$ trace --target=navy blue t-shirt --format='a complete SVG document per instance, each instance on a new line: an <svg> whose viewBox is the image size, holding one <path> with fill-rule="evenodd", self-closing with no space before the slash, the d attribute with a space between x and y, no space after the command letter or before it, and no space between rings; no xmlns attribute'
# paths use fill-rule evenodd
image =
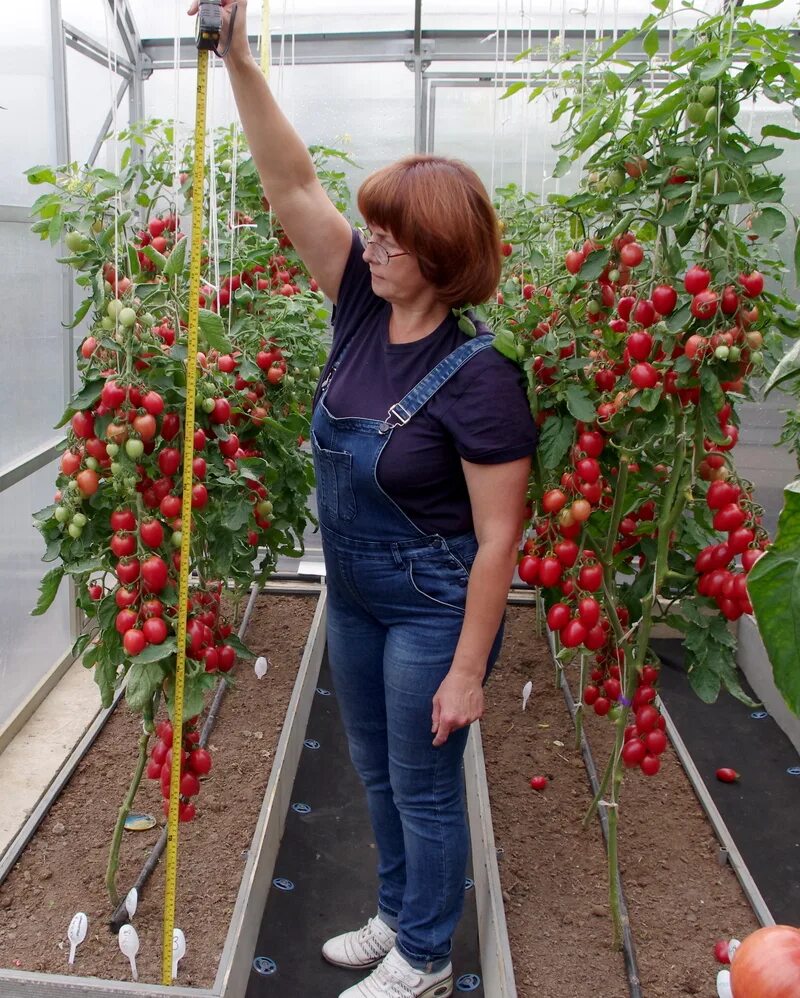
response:
<svg viewBox="0 0 800 998"><path fill-rule="evenodd" d="M461 460L492 465L516 460L534 453L537 435L528 404L522 372L492 347L472 356L407 424L393 430L376 469L380 486L423 532L452 536L472 530L472 514ZM460 331L455 316L450 312L434 332L411 343L389 343L390 304L372 292L369 266L362 258L363 248L356 231L335 307L333 347L322 381L346 344L347 348L326 392L326 406L333 416L384 419L390 406L401 400L431 369L470 337Z"/></svg>

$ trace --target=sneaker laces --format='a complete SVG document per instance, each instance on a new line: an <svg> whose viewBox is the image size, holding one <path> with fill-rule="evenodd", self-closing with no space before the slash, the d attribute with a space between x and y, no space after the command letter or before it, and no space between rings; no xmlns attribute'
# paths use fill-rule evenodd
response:
<svg viewBox="0 0 800 998"><path fill-rule="evenodd" d="M393 932L387 925L385 931L381 933L382 921L376 916L369 919L366 925L362 926L357 932L355 942L361 946L370 959L379 959L384 957L386 953L386 944L393 941ZM380 926L375 924L380 922Z"/></svg>
<svg viewBox="0 0 800 998"><path fill-rule="evenodd" d="M385 989L386 998L417 998L416 988L420 985L422 978L419 972L417 971L396 955L396 950L392 950L386 958L376 969L373 973L374 983Z"/></svg>

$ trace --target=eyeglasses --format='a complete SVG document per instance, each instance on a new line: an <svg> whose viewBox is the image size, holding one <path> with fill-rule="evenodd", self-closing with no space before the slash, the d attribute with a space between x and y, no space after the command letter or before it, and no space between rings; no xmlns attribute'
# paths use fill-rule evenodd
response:
<svg viewBox="0 0 800 998"><path fill-rule="evenodd" d="M358 229L361 242L365 250L371 248L374 260L378 265L387 265L392 258L409 255L408 251L389 252L383 245L374 239L368 229Z"/></svg>

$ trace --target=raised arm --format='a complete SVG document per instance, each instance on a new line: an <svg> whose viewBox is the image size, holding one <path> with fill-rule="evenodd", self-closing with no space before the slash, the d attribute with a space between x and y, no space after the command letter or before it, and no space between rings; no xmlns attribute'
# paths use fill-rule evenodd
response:
<svg viewBox="0 0 800 998"><path fill-rule="evenodd" d="M282 226L298 253L324 293L335 302L350 249L352 236L349 224L333 205L316 176L312 161L305 145L279 107L250 51L246 24L247 0L222 0L223 16L222 51L227 43L233 10L237 8L230 46L224 60L245 134L266 195ZM189 7L189 14L196 14L198 7L196 0Z"/></svg>

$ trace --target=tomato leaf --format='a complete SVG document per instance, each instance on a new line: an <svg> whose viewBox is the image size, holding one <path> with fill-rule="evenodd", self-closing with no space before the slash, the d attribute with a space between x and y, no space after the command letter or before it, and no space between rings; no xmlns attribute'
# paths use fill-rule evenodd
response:
<svg viewBox="0 0 800 998"><path fill-rule="evenodd" d="M82 302L76 312L72 322L68 324L62 324L63 327L67 329L73 329L78 326L88 313L93 303L93 298L90 297Z"/></svg>
<svg viewBox="0 0 800 998"><path fill-rule="evenodd" d="M672 208L663 214L657 219L657 223L663 227L673 227L684 224L688 215L691 204L689 200Z"/></svg>
<svg viewBox="0 0 800 998"><path fill-rule="evenodd" d="M508 86L507 90L500 97L501 100L508 98L518 92L526 86L526 81L517 81Z"/></svg>
<svg viewBox="0 0 800 998"><path fill-rule="evenodd" d="M556 468L567 452L572 443L575 429L575 421L567 415L553 415L546 420L543 426L538 445L538 454L546 471Z"/></svg>
<svg viewBox="0 0 800 998"><path fill-rule="evenodd" d="M565 176L569 171L573 162L569 156L561 155L558 160L552 172L552 178L560 178Z"/></svg>
<svg viewBox="0 0 800 998"><path fill-rule="evenodd" d="M59 428L67 423L75 413L89 408L99 399L105 380L104 378L97 378L86 382L79 392L74 395L61 418L54 428Z"/></svg>
<svg viewBox="0 0 800 998"><path fill-rule="evenodd" d="M760 164L779 157L782 155L782 151L779 147L773 146L759 146L749 150L744 155L743 160L746 165Z"/></svg>
<svg viewBox="0 0 800 998"><path fill-rule="evenodd" d="M782 211L768 206L761 209L760 214L753 218L752 225L752 231L765 239L773 239L782 233L786 227L786 218Z"/></svg>
<svg viewBox="0 0 800 998"><path fill-rule="evenodd" d="M800 479L785 487L784 493L784 507L780 515L777 532L774 543L753 567L748 575L748 590L760 632L772 665L775 683L787 705L796 715L800 716Z"/></svg>
<svg viewBox="0 0 800 998"><path fill-rule="evenodd" d="M606 250L597 250L590 253L577 275L580 280L589 281L596 279L603 271L610 258L610 251Z"/></svg>
<svg viewBox="0 0 800 998"><path fill-rule="evenodd" d="M588 423L592 423L596 417L596 413L594 405L587 390L583 386L576 384L570 384L567 389L566 398L567 407L570 413L575 419Z"/></svg>
<svg viewBox="0 0 800 998"><path fill-rule="evenodd" d="M510 330L501 327L496 333L492 342L492 346L502 355L513 362L517 363L518 359L514 337Z"/></svg>
<svg viewBox="0 0 800 998"><path fill-rule="evenodd" d="M225 354L232 352L233 348L225 336L225 329L223 320L219 315L207 309L200 308L199 313L199 330L209 346Z"/></svg>
<svg viewBox="0 0 800 998"><path fill-rule="evenodd" d="M71 653L74 658L78 658L82 653L93 638L93 634L89 633L83 633L77 638L72 647Z"/></svg>
<svg viewBox="0 0 800 998"><path fill-rule="evenodd" d="M763 126L761 131L762 137L776 137L785 138L791 140L796 140L800 139L800 132L792 130L776 124L771 124Z"/></svg>
<svg viewBox="0 0 800 998"><path fill-rule="evenodd" d="M235 635L231 634L225 639L225 643L229 644L236 652L237 656L244 658L249 658L253 657L255 653L249 648Z"/></svg>
<svg viewBox="0 0 800 998"><path fill-rule="evenodd" d="M643 43L643 48L645 53L652 58L658 52L659 46L658 28L654 27L644 36Z"/></svg>
<svg viewBox="0 0 800 998"><path fill-rule="evenodd" d="M765 396L778 385L794 377L800 376L800 341L797 341L787 354L783 356L773 371L766 384L763 390Z"/></svg>
<svg viewBox="0 0 800 998"><path fill-rule="evenodd" d="M63 566L59 566L46 573L42 579L39 587L40 595L35 608L31 611L31 615L37 616L42 615L47 611L54 601L62 579L65 573Z"/></svg>
<svg viewBox="0 0 800 998"><path fill-rule="evenodd" d="M170 637L160 644L150 644L138 655L131 659L133 664L150 664L158 662L176 653L177 649L176 637Z"/></svg>
<svg viewBox="0 0 800 998"><path fill-rule="evenodd" d="M31 185L36 185L44 183L56 184L56 175L52 168L47 166L34 166L23 172Z"/></svg>
<svg viewBox="0 0 800 998"><path fill-rule="evenodd" d="M65 566L65 572L69 575L80 575L100 570L105 566L102 558L98 556L82 560Z"/></svg>
<svg viewBox="0 0 800 998"><path fill-rule="evenodd" d="M174 247L168 259L164 268L164 274L167 276L175 276L182 273L185 265L186 255L186 239L181 239Z"/></svg>
<svg viewBox="0 0 800 998"><path fill-rule="evenodd" d="M158 271L162 272L166 266L167 262L167 258L162 254L153 248L150 244L142 248L143 254L153 263Z"/></svg>
<svg viewBox="0 0 800 998"><path fill-rule="evenodd" d="M129 671L126 692L126 700L133 711L140 713L152 700L164 677L163 669L155 662L141 662L135 659ZM151 648L160 646L148 646Z"/></svg>

